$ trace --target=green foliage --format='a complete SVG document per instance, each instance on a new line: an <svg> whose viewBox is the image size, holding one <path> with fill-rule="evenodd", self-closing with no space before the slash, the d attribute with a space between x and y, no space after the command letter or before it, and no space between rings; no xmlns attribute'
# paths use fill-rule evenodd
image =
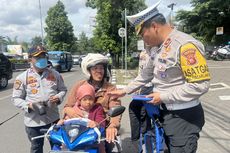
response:
<svg viewBox="0 0 230 153"><path fill-rule="evenodd" d="M24 59L20 59L10 58L9 61L10 59L11 63L20 64L27 64L28 62L28 60Z"/></svg>
<svg viewBox="0 0 230 153"><path fill-rule="evenodd" d="M1 36L0 37L0 44L7 44L7 41L5 37Z"/></svg>
<svg viewBox="0 0 230 153"><path fill-rule="evenodd" d="M78 46L78 50L80 53L81 54L86 54L88 51L88 46L89 48L88 44L89 46L89 41L85 33L83 32L79 35Z"/></svg>
<svg viewBox="0 0 230 153"><path fill-rule="evenodd" d="M139 59L138 58L128 57L127 58L127 67L130 69L136 69L138 67L139 63Z"/></svg>
<svg viewBox="0 0 230 153"><path fill-rule="evenodd" d="M9 37L7 37L7 45L18 45L19 44L17 38L17 36L15 36L14 39L12 39Z"/></svg>
<svg viewBox="0 0 230 153"><path fill-rule="evenodd" d="M222 0L192 0L191 4L195 8L191 11L187 11L181 10L177 13L176 20L181 22L179 26L184 32L189 33L196 33L196 37L198 38L206 44L214 44L216 45L223 44L230 40L230 27L229 29L230 21L230 11L229 7L230 5L230 1ZM219 27L224 27L224 35L216 35L216 28Z"/></svg>
<svg viewBox="0 0 230 153"><path fill-rule="evenodd" d="M146 7L145 2L144 0L91 0L87 0L86 6L92 7L97 9L96 22L96 24L92 41L93 41L95 51L103 53L106 52L110 52L113 59L116 55L121 56L121 48L122 44L121 43L121 39L118 34L118 29L122 27L125 27L124 14L124 10L126 7L127 11L127 15L137 14L136 13L142 10ZM128 30L127 34L128 38L128 42L134 42L135 39L136 41L136 36L134 36L134 28L131 28L129 24L128 25ZM128 50L136 50L136 44L138 43L131 43L133 44L129 46Z"/></svg>
<svg viewBox="0 0 230 153"><path fill-rule="evenodd" d="M67 14L65 11L65 8L63 3L59 0L55 6L50 8L48 11L48 15L46 19L46 23L47 27L46 26L45 30L47 34L47 44L49 49L52 50L58 50L71 51L76 39L73 32L73 27L71 23L68 19Z"/></svg>
<svg viewBox="0 0 230 153"><path fill-rule="evenodd" d="M42 38L39 36L34 36L36 37L32 38L31 44L32 46L41 45L42 43Z"/></svg>

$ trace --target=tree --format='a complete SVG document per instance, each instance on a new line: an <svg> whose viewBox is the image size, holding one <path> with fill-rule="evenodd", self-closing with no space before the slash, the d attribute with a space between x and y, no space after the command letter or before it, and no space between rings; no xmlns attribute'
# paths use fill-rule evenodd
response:
<svg viewBox="0 0 230 153"><path fill-rule="evenodd" d="M17 36L14 37L14 39L11 39L11 38L7 36L6 39L6 44L9 45L18 45L19 44L17 38Z"/></svg>
<svg viewBox="0 0 230 153"><path fill-rule="evenodd" d="M2 36L0 36L0 52L2 52L6 50L6 46L7 42L6 38Z"/></svg>
<svg viewBox="0 0 230 153"><path fill-rule="evenodd" d="M42 43L42 38L39 36L34 36L36 37L32 38L31 44L32 46L41 45Z"/></svg>
<svg viewBox="0 0 230 153"><path fill-rule="evenodd" d="M96 50L100 52L108 52L111 54L112 58L116 58L116 61L118 61L121 54L121 39L118 35L118 29L122 27L124 27L124 10L126 7L128 14L134 14L142 10L146 7L144 1L145 0L125 0L127 1L121 0L87 0L86 6L92 7L97 9L96 22L96 26L94 31L93 40L95 47ZM134 32L134 28L128 28L128 32L129 40L131 40Z"/></svg>
<svg viewBox="0 0 230 153"><path fill-rule="evenodd" d="M68 19L67 14L65 11L65 7L63 3L59 0L58 0L57 4L53 7L51 7L48 11L48 15L45 21L47 26L45 29L45 30L47 34L47 44L49 49L52 50L58 50L71 51L76 39L73 32L73 27L71 23Z"/></svg>
<svg viewBox="0 0 230 153"><path fill-rule="evenodd" d="M7 41L5 37L1 36L0 37L0 44L7 44Z"/></svg>
<svg viewBox="0 0 230 153"><path fill-rule="evenodd" d="M85 33L83 32L79 35L78 46L78 50L80 53L81 54L86 54L88 51L88 38L87 38Z"/></svg>
<svg viewBox="0 0 230 153"><path fill-rule="evenodd" d="M203 43L208 44L213 44L217 45L219 44L223 44L230 40L230 27L229 29L230 21L230 1L222 0L192 0L191 4L195 8L191 11L180 10L177 14L176 19L176 20L180 22L180 27L184 32L192 34L203 42ZM224 35L216 35L216 28L219 27L224 27Z"/></svg>

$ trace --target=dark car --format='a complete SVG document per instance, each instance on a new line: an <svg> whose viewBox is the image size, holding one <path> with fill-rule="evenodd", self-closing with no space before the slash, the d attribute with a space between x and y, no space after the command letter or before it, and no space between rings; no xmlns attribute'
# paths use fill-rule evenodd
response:
<svg viewBox="0 0 230 153"><path fill-rule="evenodd" d="M79 59L79 65L81 68L81 65L82 59L87 55L81 55Z"/></svg>
<svg viewBox="0 0 230 153"><path fill-rule="evenodd" d="M8 83L8 79L9 81L12 77L13 73L12 69L12 65L8 58L4 55L5 54L0 53L0 88L3 88L7 87Z"/></svg>

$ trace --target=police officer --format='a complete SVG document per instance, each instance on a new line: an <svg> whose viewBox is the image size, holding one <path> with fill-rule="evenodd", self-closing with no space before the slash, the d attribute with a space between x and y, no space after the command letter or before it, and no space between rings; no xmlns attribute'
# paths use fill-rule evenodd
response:
<svg viewBox="0 0 230 153"><path fill-rule="evenodd" d="M129 105L129 115L130 119L131 137L132 143L135 148L139 148L134 151L138 152L142 152L142 147L140 147L140 144L142 144L142 138L140 137L141 135L144 136L144 135L147 131L151 129L151 121L149 116L148 116L144 106L144 104L142 101L136 100L132 100L130 104ZM138 74L143 72L141 71L145 68L148 61L151 60L149 54L150 52L145 49L141 51L139 57L139 67ZM152 82L149 82L137 91L136 92L135 94L139 94L146 95L150 94L152 92L153 88Z"/></svg>
<svg viewBox="0 0 230 153"><path fill-rule="evenodd" d="M32 47L28 52L29 58L32 67L28 69L24 72L16 77L14 84L12 99L14 105L24 111L24 119L25 129L31 144L30 153L43 153L43 149L44 139L38 139L32 140L30 138L45 134L40 132L40 129L48 129L51 125L59 120L59 114L58 105L62 102L67 90L65 85L63 79L60 74L56 71L47 67L47 56L46 49L41 46Z"/></svg>
<svg viewBox="0 0 230 153"><path fill-rule="evenodd" d="M194 153L197 149L197 142L199 138L199 134L204 124L204 113L199 98L209 90L210 76L206 61L204 57L204 47L201 42L195 39L191 36L175 29L166 23L165 17L158 11L157 6L160 4L158 3L135 15L126 17L133 24L138 35L142 37L145 43L152 47L159 47L154 56L146 68L146 74L138 75L134 82L128 85L125 89L110 93L110 95L117 96L123 96L128 93L131 93L146 83L151 80L154 85L153 93L147 96L154 99L148 103L161 106L162 119L162 123L165 133L165 139L170 153Z"/></svg>

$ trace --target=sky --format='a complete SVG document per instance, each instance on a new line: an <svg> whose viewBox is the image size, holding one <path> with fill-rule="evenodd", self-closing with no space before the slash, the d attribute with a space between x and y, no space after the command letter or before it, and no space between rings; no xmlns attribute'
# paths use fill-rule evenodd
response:
<svg viewBox="0 0 230 153"><path fill-rule="evenodd" d="M42 21L40 18L39 0L0 0L0 36L9 37L13 40L16 36L19 42L25 41L30 42L33 37L37 36L41 36L42 31L41 30L41 20L42 22L42 27L45 28L45 18L47 17L47 13L48 9L56 4L58 0L40 0L41 7ZM93 26L97 10L85 6L86 0L62 0L65 6L65 10L68 14L68 18L72 24L74 29L75 36L78 37L81 32L84 31L88 37L92 37ZM190 0L162 0L158 8L161 13L162 11L165 16L169 15L171 9L166 6L172 3L176 3L176 6L174 6L174 13L180 9L191 10L190 4ZM156 3L159 0L146 0L146 5L150 6ZM46 35L44 29L43 31L44 36Z"/></svg>

